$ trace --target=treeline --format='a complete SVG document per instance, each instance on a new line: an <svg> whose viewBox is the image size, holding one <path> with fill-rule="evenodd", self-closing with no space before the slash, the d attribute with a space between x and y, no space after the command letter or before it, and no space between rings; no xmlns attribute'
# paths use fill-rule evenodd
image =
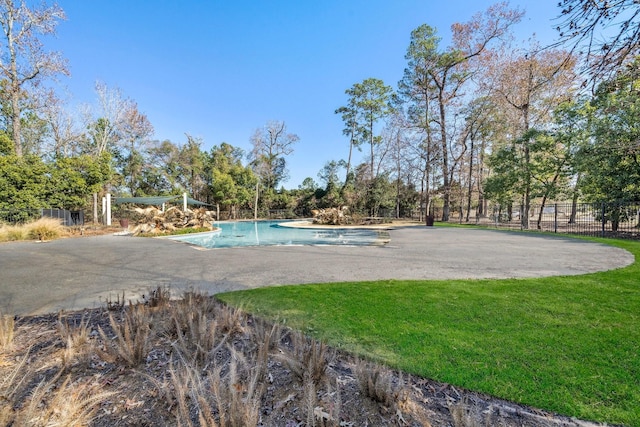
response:
<svg viewBox="0 0 640 427"><path fill-rule="evenodd" d="M367 78L345 90L346 102L334 112L343 120L348 158L328 160L316 179L309 177L296 189L285 190L281 184L287 179L287 159L300 139L288 131L284 121L271 121L253 133L251 153L225 142L203 151L204 141L186 134L183 142L152 140L153 126L133 101L100 83L96 85L97 105L88 107L80 119L70 116L62 102L34 82L47 74L40 72L26 80L33 55L15 59L20 73L12 74L11 63L0 63L2 107L0 111L0 211L42 207L89 209L93 192L137 196L188 194L215 206L226 217L234 218L240 209L252 209L256 215L275 208L305 217L314 209L347 205L356 213L372 217L391 210L398 217L432 212L436 206L445 222L454 214L462 220L486 216L495 204L508 211L518 205L523 226L528 229L531 205L562 201L602 202L640 200L640 63L637 58L638 38L621 36L614 41L628 41L609 62L582 57L579 49L590 20L600 23L599 9L579 8L583 0L564 0L561 16L565 17L559 41L577 41L567 49L541 46L532 38L525 44L512 40L511 31L524 14L502 2L462 23L452 24L450 45L444 46L436 28L423 24L410 33L404 75L395 88L376 78ZM16 26L5 19L23 19L22 26L52 30L62 11L49 8L49 13L2 15L0 22L8 35ZM50 61L50 73L66 73L62 62ZM619 12L640 10L639 4L622 2ZM638 28L635 13L622 31ZM361 163L353 162L355 149L366 153ZM8 38L6 43L20 43L20 38ZM11 52L27 52L29 44ZM32 31L31 46L38 39ZM37 18L46 22L27 22Z"/></svg>

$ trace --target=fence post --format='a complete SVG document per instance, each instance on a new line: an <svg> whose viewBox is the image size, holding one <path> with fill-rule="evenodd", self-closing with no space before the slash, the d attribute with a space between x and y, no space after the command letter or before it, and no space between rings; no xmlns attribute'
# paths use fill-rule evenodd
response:
<svg viewBox="0 0 640 427"><path fill-rule="evenodd" d="M605 216L606 210L605 202L602 202L601 209L601 222L602 220L601 229L601 237L605 237L605 230L606 220Z"/></svg>
<svg viewBox="0 0 640 427"><path fill-rule="evenodd" d="M558 231L558 203L554 204L554 233L557 233Z"/></svg>

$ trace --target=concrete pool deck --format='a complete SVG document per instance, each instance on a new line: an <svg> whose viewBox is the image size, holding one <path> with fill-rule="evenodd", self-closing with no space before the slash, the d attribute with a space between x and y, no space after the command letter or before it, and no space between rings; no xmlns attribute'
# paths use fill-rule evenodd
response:
<svg viewBox="0 0 640 427"><path fill-rule="evenodd" d="M211 294L270 285L392 279L447 279L537 277L581 274L618 268L631 264L635 258L628 252L611 246L556 236L507 232L492 230L413 226L390 229L390 242L384 246L351 247L329 246L283 246L232 248L205 250L167 239L136 238L116 235L62 239L44 243L30 242L0 243L0 310L5 313L40 314L66 309L103 307L106 299L114 299L124 291L126 300L134 300L160 286L167 286L175 296L189 289L197 289Z"/></svg>

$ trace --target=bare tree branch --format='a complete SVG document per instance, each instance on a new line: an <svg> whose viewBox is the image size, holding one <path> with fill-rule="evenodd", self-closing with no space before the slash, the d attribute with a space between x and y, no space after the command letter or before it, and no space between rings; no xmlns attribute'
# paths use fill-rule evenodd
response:
<svg viewBox="0 0 640 427"><path fill-rule="evenodd" d="M640 53L640 2L636 0L559 0L558 6L562 8L559 18L561 21L557 27L561 39L553 46L566 45L572 54L579 54L583 60L583 71L587 73L592 83L608 77L620 67Z"/></svg>

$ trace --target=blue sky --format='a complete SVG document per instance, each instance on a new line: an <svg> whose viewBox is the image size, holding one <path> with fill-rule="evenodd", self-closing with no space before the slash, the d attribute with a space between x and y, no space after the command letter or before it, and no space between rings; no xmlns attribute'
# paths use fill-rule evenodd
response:
<svg viewBox="0 0 640 427"><path fill-rule="evenodd" d="M318 182L317 174L327 161L348 157L348 141L342 134L342 122L334 110L347 102L345 90L366 78L375 77L395 88L406 64L404 57L412 29L425 23L437 28L446 47L451 23L468 21L474 13L484 10L497 1L473 0L434 1L430 0L194 0L181 2L173 0L57 0L68 18L59 24L57 38L48 42L68 59L72 76L60 78L57 87L65 92L71 108L80 104L96 104L94 85L98 79L111 88L119 88L125 97L133 99L154 125L156 139L182 144L186 141L185 132L202 139L204 151L225 141L250 152L250 138L254 131L271 120L285 121L289 131L300 137L293 154L287 158L290 174L285 188L297 188L307 176ZM516 38L526 40L535 33L541 44L553 41L556 35L553 27L559 11L556 0L520 0L509 3L527 11L524 20L515 29Z"/></svg>

